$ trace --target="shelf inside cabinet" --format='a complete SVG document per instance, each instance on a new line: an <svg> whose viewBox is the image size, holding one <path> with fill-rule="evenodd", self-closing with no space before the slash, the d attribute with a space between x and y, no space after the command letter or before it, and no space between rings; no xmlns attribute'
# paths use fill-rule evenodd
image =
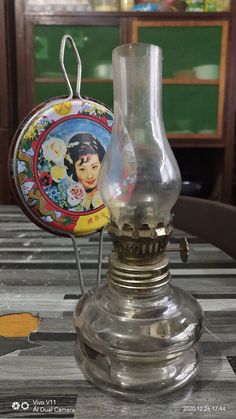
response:
<svg viewBox="0 0 236 419"><path fill-rule="evenodd" d="M179 139L177 138L186 139L192 139L196 140L201 139L218 140L222 138L216 133L209 134L207 133L190 133L182 132L174 133L167 132L167 135L169 139Z"/></svg>
<svg viewBox="0 0 236 419"><path fill-rule="evenodd" d="M168 139L172 148L175 149L203 149L201 150L210 149L219 149L224 150L226 146L222 139L210 138L202 138L195 139L179 137L180 138L170 138L168 134L167 135Z"/></svg>
<svg viewBox="0 0 236 419"><path fill-rule="evenodd" d="M64 78L60 77L52 77L54 78L46 77L38 77L34 79L35 83L65 83L65 82ZM82 78L81 82L88 83L112 83L112 79L92 78ZM74 77L69 77L69 78L72 83L76 83L76 78Z"/></svg>
<svg viewBox="0 0 236 419"><path fill-rule="evenodd" d="M184 78L166 78L162 80L163 84L173 84L192 85L205 85L212 84L216 85L219 84L219 79L200 79L194 78L190 79Z"/></svg>
<svg viewBox="0 0 236 419"><path fill-rule="evenodd" d="M168 79L164 79L162 80L163 84L181 84L192 85L190 84L202 85L215 84L215 85L219 84L219 80L217 79L179 79L172 78ZM34 81L37 83L63 83L64 79L61 77L36 77ZM112 83L113 81L112 79L94 78L84 78L83 77L82 82L89 83ZM71 82L76 82L76 78L74 77L70 77Z"/></svg>

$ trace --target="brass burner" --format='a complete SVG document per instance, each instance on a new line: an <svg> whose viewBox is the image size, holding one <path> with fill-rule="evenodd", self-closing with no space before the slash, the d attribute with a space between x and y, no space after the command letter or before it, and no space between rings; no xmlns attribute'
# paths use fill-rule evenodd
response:
<svg viewBox="0 0 236 419"><path fill-rule="evenodd" d="M165 252L168 241L173 229L171 221L169 224L160 223L155 227L151 227L146 224L143 225L138 229L131 225L125 224L121 227L117 226L113 221L108 225L107 229L112 239L114 247L114 250L121 262L130 264L141 265L148 263L154 264L161 261L163 253Z"/></svg>

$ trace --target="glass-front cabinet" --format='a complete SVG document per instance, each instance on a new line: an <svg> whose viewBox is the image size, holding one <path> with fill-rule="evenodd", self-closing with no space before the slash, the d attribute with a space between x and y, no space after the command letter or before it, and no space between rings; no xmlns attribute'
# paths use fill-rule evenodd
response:
<svg viewBox="0 0 236 419"><path fill-rule="evenodd" d="M193 139L220 139L222 135L222 125L224 105L228 27L228 23L224 21L153 21L135 18L131 19L131 42L142 42L155 44L163 48L163 111L166 130L170 139L186 138ZM33 30L34 79L33 100L35 105L54 96L66 94L65 85L62 75L58 58L61 37L66 33L73 37L81 55L82 63L82 95L97 99L111 108L113 107L112 78L112 49L122 43L119 25L83 25L79 22L78 25L34 25ZM75 82L76 72L76 65L73 55L67 49L66 64L71 81Z"/></svg>
<svg viewBox="0 0 236 419"><path fill-rule="evenodd" d="M228 23L220 21L171 21L160 22L136 19L132 20L132 41L158 44L163 50L163 111L165 124L169 138L205 138L222 138L222 121L224 102L224 95L227 49Z"/></svg>

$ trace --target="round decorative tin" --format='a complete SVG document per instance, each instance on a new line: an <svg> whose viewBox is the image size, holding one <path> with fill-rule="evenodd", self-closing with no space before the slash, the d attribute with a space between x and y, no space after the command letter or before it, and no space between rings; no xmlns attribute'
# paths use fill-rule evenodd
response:
<svg viewBox="0 0 236 419"><path fill-rule="evenodd" d="M18 136L14 150L13 163L13 174L18 194L25 209L42 227L58 233L71 233L75 235L88 234L102 227L107 223L109 216L108 212L103 203L97 188L97 181L101 162L109 144L113 119L113 114L104 106L92 100L75 98L68 100L58 98L42 107L24 123Z"/></svg>
<svg viewBox="0 0 236 419"><path fill-rule="evenodd" d="M94 100L82 98L80 94L82 65L79 54L72 37L68 35L64 35L61 42L60 55L60 62L63 74L68 90L68 97L56 97L39 105L29 113L18 129L13 142L11 174L19 202L25 212L36 224L45 229L56 234L67 235L80 235L92 233L102 228L109 221L109 214L101 199L97 186L98 177L100 166L110 140L113 118L112 112L102 104ZM73 49L77 62L77 77L75 95L68 77L64 63L65 48L67 40Z"/></svg>

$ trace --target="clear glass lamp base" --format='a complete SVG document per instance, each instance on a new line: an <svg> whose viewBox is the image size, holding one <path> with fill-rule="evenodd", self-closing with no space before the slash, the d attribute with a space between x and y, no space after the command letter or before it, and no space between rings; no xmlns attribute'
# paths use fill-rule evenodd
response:
<svg viewBox="0 0 236 419"><path fill-rule="evenodd" d="M167 284L159 289L142 295L129 295L109 283L84 295L78 303L74 315L75 328L78 334L75 349L75 357L86 378L92 383L101 389L114 395L122 396L128 399L140 400L162 394L178 388L190 382L198 372L200 360L200 350L198 341L202 333L204 320L202 309L196 300L189 294L176 287Z"/></svg>

